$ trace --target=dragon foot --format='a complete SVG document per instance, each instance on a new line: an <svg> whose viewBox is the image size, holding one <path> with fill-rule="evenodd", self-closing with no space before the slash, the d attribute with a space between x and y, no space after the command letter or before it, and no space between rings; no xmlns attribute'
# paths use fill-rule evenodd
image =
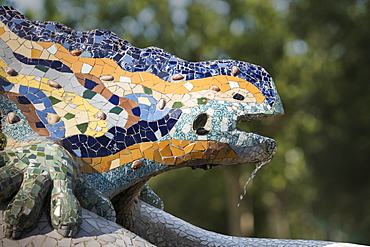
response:
<svg viewBox="0 0 370 247"><path fill-rule="evenodd" d="M81 215L81 206L111 220L115 220L115 214L113 206L109 200L102 196L101 192L88 185L84 178L79 177L79 173L70 154L57 144L41 142L32 142L31 144L23 147L0 152L2 159L0 171L0 189L1 203L10 200L4 214L4 233L6 237L13 239L19 238L24 231L31 230L40 217L42 209L49 197L51 223L54 229L63 236L68 237L72 237L77 233L82 222Z"/></svg>

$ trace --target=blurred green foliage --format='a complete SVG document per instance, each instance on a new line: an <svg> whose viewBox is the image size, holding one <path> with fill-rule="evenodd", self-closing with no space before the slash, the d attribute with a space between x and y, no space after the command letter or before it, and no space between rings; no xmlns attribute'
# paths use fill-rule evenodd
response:
<svg viewBox="0 0 370 247"><path fill-rule="evenodd" d="M151 180L150 184L165 202L166 211L204 228L227 234L262 237L320 239L370 244L370 238L370 169L369 163L370 137L369 129L370 117L370 59L370 14L370 0L272 0L268 1L250 0L135 0L44 0L28 9L22 0L8 1L32 19L59 21L79 30L101 28L113 31L137 47L157 46L190 61L230 58L259 64L266 68L274 78L287 115L257 122L238 124L245 130L272 137L278 141L279 148L275 158L259 172L247 189L247 195L237 209L238 196L254 167L250 164L226 167L217 167L209 171L182 169L166 173Z"/></svg>

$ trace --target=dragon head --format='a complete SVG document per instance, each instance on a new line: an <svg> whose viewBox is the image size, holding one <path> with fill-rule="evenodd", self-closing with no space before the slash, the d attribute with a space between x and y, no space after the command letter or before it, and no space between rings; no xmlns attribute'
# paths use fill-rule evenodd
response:
<svg viewBox="0 0 370 247"><path fill-rule="evenodd" d="M140 110L140 120L123 135L112 133L113 139L129 140L127 134L137 137L146 136L149 140L127 147L116 159L104 160L107 170L100 172L93 171L86 175L95 186L109 188L105 190L107 194L111 195L122 189L117 190L115 186L106 186L114 181L108 181L112 176L124 187L131 186L138 181L145 181L151 177L166 171L182 167L209 169L214 166L219 165L265 162L271 159L276 151L277 144L273 139L253 133L240 130L237 126L238 122L259 120L284 113L280 99L270 75L261 67L249 63L231 60L225 60L191 63L177 58L171 55L173 60L185 67L192 68L183 74L179 73L180 69L173 68L164 79L155 75L143 72L139 72L144 93L130 94L123 96L137 103ZM110 87L123 87L122 83L110 82ZM112 169L107 169L114 164L122 164ZM156 47L155 52L165 52ZM197 77L197 70L204 72Z"/></svg>
<svg viewBox="0 0 370 247"><path fill-rule="evenodd" d="M188 141L193 144L187 146L182 156L189 157L185 159L189 165L206 169L213 165L224 164L252 163L270 160L276 151L276 142L272 139L249 132L242 131L236 126L238 122L256 120L269 117L273 115L283 114L280 100L271 78L263 68L247 63L228 60L216 62L231 76L215 76L209 84L209 88L185 97L188 108L184 106L182 114L174 127L169 134L170 139ZM207 84L207 79L202 82L193 81L194 84Z"/></svg>

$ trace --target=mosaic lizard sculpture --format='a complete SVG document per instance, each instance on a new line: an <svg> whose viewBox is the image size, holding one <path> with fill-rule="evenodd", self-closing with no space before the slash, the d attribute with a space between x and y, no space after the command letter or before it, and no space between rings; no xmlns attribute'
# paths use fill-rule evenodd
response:
<svg viewBox="0 0 370 247"><path fill-rule="evenodd" d="M62 236L74 236L81 224L81 206L113 221L116 216L119 223L131 230L137 229L134 218L136 196L159 208L164 206L146 184L149 178L169 170L184 167L208 169L216 165L263 162L271 159L276 151L276 143L272 139L237 129L236 122L256 120L284 113L282 105L272 79L263 68L249 63L231 60L196 62L187 62L161 49L153 47L138 49L111 32L105 30L77 31L56 22L30 21L11 7L0 7L0 100L1 118L0 201L9 203L4 213L5 235L9 238L18 238L37 222L44 204L49 205L51 224Z"/></svg>

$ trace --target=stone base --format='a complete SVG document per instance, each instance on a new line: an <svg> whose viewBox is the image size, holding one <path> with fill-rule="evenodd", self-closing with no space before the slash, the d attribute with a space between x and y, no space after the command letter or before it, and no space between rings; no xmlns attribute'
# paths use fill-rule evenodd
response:
<svg viewBox="0 0 370 247"><path fill-rule="evenodd" d="M3 232L4 224L2 219L3 217L3 213L4 205L0 209L0 246L7 247L48 247L53 246L68 247L72 246L81 247L92 247L107 246L111 247L116 246L120 247L125 246L139 246L144 247L155 246L137 235L115 223L97 215L87 210L83 209L82 214L83 221L79 232L72 238L66 238L57 233L51 226L47 218L46 212L44 212L35 229L21 237L21 239L15 240L6 239Z"/></svg>

